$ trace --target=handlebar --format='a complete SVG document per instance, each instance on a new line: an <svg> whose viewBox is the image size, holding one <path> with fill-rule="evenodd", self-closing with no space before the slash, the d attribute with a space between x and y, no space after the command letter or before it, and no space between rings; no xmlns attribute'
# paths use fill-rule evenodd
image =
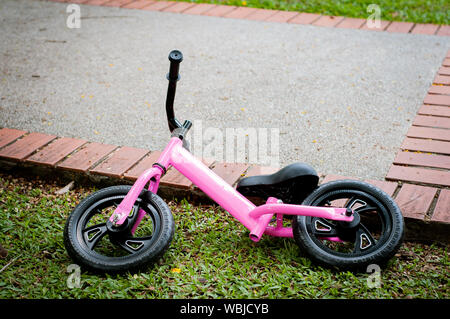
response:
<svg viewBox="0 0 450 319"><path fill-rule="evenodd" d="M171 51L168 58L171 63L169 72L168 77L169 80L173 79L174 80L179 80L179 65L182 61L183 60L183 56L181 52L177 50L172 50L174 51Z"/></svg>
<svg viewBox="0 0 450 319"><path fill-rule="evenodd" d="M175 117L173 106L176 90L176 84L180 77L179 74L179 66L182 60L183 60L183 56L181 52L177 50L172 50L169 55L170 67L168 75L167 73L167 78L169 81L166 100L166 110L169 128L172 133L173 129L184 127Z"/></svg>

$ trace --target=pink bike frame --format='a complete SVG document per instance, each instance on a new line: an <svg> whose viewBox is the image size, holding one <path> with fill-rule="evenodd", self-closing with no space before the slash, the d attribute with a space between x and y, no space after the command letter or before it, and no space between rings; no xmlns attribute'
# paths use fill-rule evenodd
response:
<svg viewBox="0 0 450 319"><path fill-rule="evenodd" d="M292 228L283 226L282 221L283 215L299 215L317 217L338 221L351 222L354 216L346 216L346 208L322 207L285 204L271 196L264 205L256 206L211 170L182 146L182 140L177 137L172 137L169 143L158 159L158 164L147 170L138 178L126 196L115 210L110 219L113 224L120 225L124 222L132 210L134 203L148 182L150 191L157 194L160 178L164 172L163 167L167 168L174 167L224 209L244 225L250 232L250 239L256 242L260 240L263 234L280 237L293 237ZM146 212L141 209L138 213L137 220L132 230L133 234ZM268 226L274 216L276 216L276 226ZM327 240L341 241L339 239L332 237Z"/></svg>

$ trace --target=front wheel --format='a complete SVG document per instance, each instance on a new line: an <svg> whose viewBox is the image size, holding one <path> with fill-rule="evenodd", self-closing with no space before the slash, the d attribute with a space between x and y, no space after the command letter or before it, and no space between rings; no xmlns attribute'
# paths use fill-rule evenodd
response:
<svg viewBox="0 0 450 319"><path fill-rule="evenodd" d="M132 211L124 224L125 226L118 229L111 228L108 222L109 217L127 194L131 187L123 185L110 187L99 190L80 202L70 215L66 223L64 233L64 243L68 253L76 262L93 271L108 272L117 272L132 271L140 269L157 260L166 251L173 237L175 226L173 217L167 204L157 195L145 190L140 195L134 205ZM137 228L133 227L139 218L141 219Z"/></svg>
<svg viewBox="0 0 450 319"><path fill-rule="evenodd" d="M293 221L293 232L294 238L301 249L314 261L319 264L344 270L364 270L370 264L384 265L395 253L402 243L404 228L403 216L398 206L391 197L377 187L363 182L351 180L341 180L327 183L320 186L303 201L302 205L351 208L354 213L354 222L350 223L333 221L328 219L306 216L296 216Z"/></svg>

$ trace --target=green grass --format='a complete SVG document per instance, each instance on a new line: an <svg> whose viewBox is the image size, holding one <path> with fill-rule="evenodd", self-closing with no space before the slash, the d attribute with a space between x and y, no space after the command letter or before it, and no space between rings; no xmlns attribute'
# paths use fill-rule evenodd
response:
<svg viewBox="0 0 450 319"><path fill-rule="evenodd" d="M371 288L366 284L369 274L333 271L313 265L310 260L301 255L293 240L267 237L255 245L248 237L248 232L229 215L215 206L192 206L186 201L168 203L174 214L177 229L174 239L169 249L160 261L145 271L136 274L114 275L97 275L81 271L81 288L67 288L67 267L74 262L68 257L63 244L63 231L65 220L70 212L82 198L93 192L96 188L76 186L72 191L63 195L55 195L55 191L65 185L54 181L16 177L0 173L0 243L10 252L5 259L0 259L0 298L449 298L449 269L448 246L406 243L381 273L382 284L380 288Z"/></svg>
<svg viewBox="0 0 450 319"><path fill-rule="evenodd" d="M210 3L270 9L306 12L326 15L341 16L359 18L368 18L374 11L367 12L367 7L371 4L376 4L380 7L382 20L395 21L405 21L417 23L449 24L450 14L450 2L446 0L361 0L357 1L353 0L251 0L175 0L180 1L203 3Z"/></svg>

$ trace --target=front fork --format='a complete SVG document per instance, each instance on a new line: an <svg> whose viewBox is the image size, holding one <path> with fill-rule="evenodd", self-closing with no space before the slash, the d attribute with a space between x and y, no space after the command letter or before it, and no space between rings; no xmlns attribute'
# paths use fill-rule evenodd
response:
<svg viewBox="0 0 450 319"><path fill-rule="evenodd" d="M134 204L145 187L149 183L148 190L156 194L159 186L160 178L163 173L163 168L155 164L153 167L147 170L142 174L141 174L125 197L117 207L112 214L109 219L113 226L114 227L118 227L123 224L129 215L132 211ZM134 234L135 231L140 222L145 215L145 211L143 209L139 209L137 213L138 215L136 221L131 229L131 233Z"/></svg>

